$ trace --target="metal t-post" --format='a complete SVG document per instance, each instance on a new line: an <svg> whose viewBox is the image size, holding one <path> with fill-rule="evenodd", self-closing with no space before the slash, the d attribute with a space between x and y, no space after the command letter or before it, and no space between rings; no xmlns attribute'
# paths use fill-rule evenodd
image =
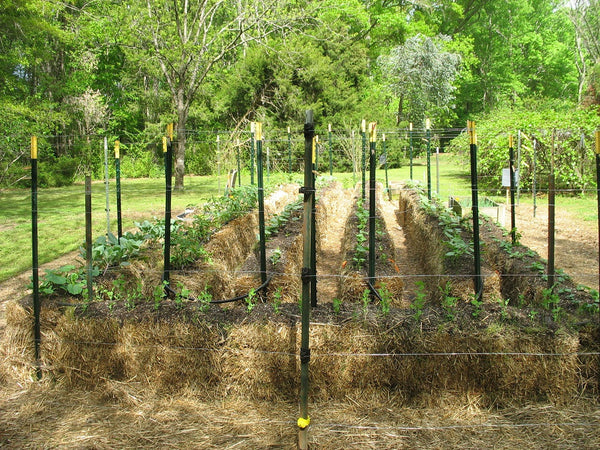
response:
<svg viewBox="0 0 600 450"><path fill-rule="evenodd" d="M474 252L474 276L475 296L477 300L481 300L483 292L483 281L481 275L481 268L479 220L478 195L477 166L477 140L474 121L468 121L467 127L470 137L471 180L472 200L473 228Z"/></svg>
<svg viewBox="0 0 600 450"><path fill-rule="evenodd" d="M374 286L375 282L375 251L376 247L375 243L376 213L376 134L376 123L373 122L369 124L369 138L370 148L369 167L370 171L369 184L369 256L368 279L371 286Z"/></svg>

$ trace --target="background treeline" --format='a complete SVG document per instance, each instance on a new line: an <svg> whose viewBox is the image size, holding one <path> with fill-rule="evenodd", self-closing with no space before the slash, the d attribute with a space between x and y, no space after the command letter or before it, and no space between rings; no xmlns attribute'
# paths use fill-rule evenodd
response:
<svg viewBox="0 0 600 450"><path fill-rule="evenodd" d="M66 184L84 172L103 173L102 138L121 139L123 152L131 158L124 170L130 177L155 175L165 123L177 123L176 182L182 188L184 173L211 174L216 168L215 133L228 131L221 151L230 156L249 138L249 121L262 121L267 135L273 129L273 152L284 151L287 145L287 126L299 134L305 109L312 109L324 135L330 122L335 131L358 129L362 118L378 122L381 129L406 128L409 123L422 130L425 117L430 117L434 128L463 127L467 118L480 117L492 128L528 129L573 126L591 131L598 123L596 109L600 101L600 0L438 0L183 0L107 0L103 1L3 0L0 6L0 172L0 187L25 185L29 135L40 135L40 164L45 168L43 182L48 185ZM402 146L390 144L391 160L399 163ZM564 117L582 117L585 123L563 123Z"/></svg>

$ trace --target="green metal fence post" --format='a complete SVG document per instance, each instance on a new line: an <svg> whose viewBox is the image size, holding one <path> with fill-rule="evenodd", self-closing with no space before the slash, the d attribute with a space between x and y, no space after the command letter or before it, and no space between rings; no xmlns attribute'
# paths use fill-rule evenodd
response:
<svg viewBox="0 0 600 450"><path fill-rule="evenodd" d="M511 240L513 245L516 244L517 239L516 236L516 209L515 200L516 182L515 177L516 173L514 153L513 138L512 133L509 137L509 165L510 187L511 218Z"/></svg>
<svg viewBox="0 0 600 450"><path fill-rule="evenodd" d="M163 282L170 283L170 272L171 268L170 261L171 231L171 209L172 187L172 149L173 125L172 123L167 126L167 133L169 137L163 137L163 147L165 171L165 207L164 252L164 259Z"/></svg>
<svg viewBox="0 0 600 450"><path fill-rule="evenodd" d="M254 185L254 166L255 144L255 129L256 125L255 122L251 122L251 142L250 167L250 171L251 185Z"/></svg>
<svg viewBox="0 0 600 450"><path fill-rule="evenodd" d="M375 281L375 230L376 226L375 222L376 210L376 150L376 123L373 122L369 124L369 138L370 146L369 167L370 171L369 184L369 256L368 279L370 285L374 287Z"/></svg>
<svg viewBox="0 0 600 450"><path fill-rule="evenodd" d="M120 143L117 139L114 146L115 158L116 181L117 211L117 219L118 239L122 238L122 214L121 191L121 185L120 174L121 176L120 167Z"/></svg>
<svg viewBox="0 0 600 450"><path fill-rule="evenodd" d="M332 126L331 124L332 123L328 124L328 136L329 156L329 168L330 176L332 176L333 167L332 152Z"/></svg>
<svg viewBox="0 0 600 450"><path fill-rule="evenodd" d="M410 180L414 179L413 178L413 124L409 122L409 141L410 145L409 150L410 173Z"/></svg>
<svg viewBox="0 0 600 450"><path fill-rule="evenodd" d="M430 120L428 117L426 120L426 130L427 152L427 189L428 199L431 199L431 151L430 147L431 137L431 129Z"/></svg>
<svg viewBox="0 0 600 450"><path fill-rule="evenodd" d="M41 307L39 293L39 264L38 241L38 200L37 196L38 174L38 162L37 157L38 149L36 136L31 136L31 187L32 217L32 274L33 294L34 332L34 354L36 370L36 376L38 380L41 379L42 371L41 373L40 354L41 336L40 319Z"/></svg>
<svg viewBox="0 0 600 450"><path fill-rule="evenodd" d="M305 144L304 161L304 185L301 191L304 195L303 224L304 228L303 239L302 297L301 342L300 356L301 370L300 397L300 416L297 422L299 431L298 440L298 447L303 450L308 449L308 429L310 422L308 411L309 369L310 355L309 340L311 285L311 280L313 276L312 257L312 248L314 244L312 236L313 213L312 200L314 196L314 177L312 171L314 160L314 129L313 112L309 109L306 113L306 119L304 129Z"/></svg>
<svg viewBox="0 0 600 450"><path fill-rule="evenodd" d="M361 194L362 192L361 198L365 201L366 195L365 196L366 184L366 121L364 118L361 123L362 150L362 181Z"/></svg>
<svg viewBox="0 0 600 450"><path fill-rule="evenodd" d="M85 179L85 231L86 253L86 275L88 301L91 303L93 299L93 272L92 249L93 244L92 237L92 189L91 176L86 174Z"/></svg>
<svg viewBox="0 0 600 450"><path fill-rule="evenodd" d="M264 189L262 151L263 140L262 131L262 123L258 122L255 125L256 155L257 169L258 195L259 230L259 251L261 283L265 284L267 277L266 270L265 221L264 198Z"/></svg>
<svg viewBox="0 0 600 450"><path fill-rule="evenodd" d="M483 281L481 275L481 266L480 243L478 196L477 163L477 140L474 121L468 121L467 127L470 137L471 180L472 200L473 229L474 251L474 276L475 296L477 300L481 300L483 292Z"/></svg>

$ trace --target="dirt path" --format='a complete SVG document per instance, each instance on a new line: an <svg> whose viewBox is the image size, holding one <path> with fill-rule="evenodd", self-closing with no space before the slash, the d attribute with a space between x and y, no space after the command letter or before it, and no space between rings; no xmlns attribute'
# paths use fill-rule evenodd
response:
<svg viewBox="0 0 600 450"><path fill-rule="evenodd" d="M594 289L598 289L598 234L596 222L585 221L557 208L555 226L556 230L555 253L556 267L565 271L576 283L585 285ZM547 235L548 223L548 210L547 205L539 205L534 219L532 205L519 205L516 210L516 222L518 232L522 235L521 242L539 253L540 257L547 258L548 254L548 239ZM508 213L506 228L510 228L510 217Z"/></svg>
<svg viewBox="0 0 600 450"><path fill-rule="evenodd" d="M330 303L339 295L339 281L337 277L340 273L343 260L343 255L341 249L346 222L356 199L356 192L352 189L342 189L341 185L337 184L323 191L320 196L319 203L327 206L326 228L322 230L317 229L317 233L322 233L320 250L317 256L317 271L319 275L317 289L319 302ZM316 212L319 214L319 207Z"/></svg>
<svg viewBox="0 0 600 450"><path fill-rule="evenodd" d="M394 260L400 270L400 276L402 276L404 285L402 298L404 306L408 307L414 297L416 290L417 275L414 264L411 264L411 257L407 248L405 235L397 220L398 201L390 201L382 198L380 202L381 209L387 230L394 243L395 251Z"/></svg>

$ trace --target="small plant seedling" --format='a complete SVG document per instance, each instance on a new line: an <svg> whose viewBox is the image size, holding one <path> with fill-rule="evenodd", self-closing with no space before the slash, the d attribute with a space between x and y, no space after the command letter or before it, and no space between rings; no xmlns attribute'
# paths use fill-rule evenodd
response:
<svg viewBox="0 0 600 450"><path fill-rule="evenodd" d="M209 291L209 286L205 284L205 287L198 297L199 305L199 310L202 312L206 312L209 310L211 301L212 301L212 296Z"/></svg>
<svg viewBox="0 0 600 450"><path fill-rule="evenodd" d="M174 301L176 306L180 309L183 308L184 300L188 299L189 297L189 290L180 282L177 283L177 287L180 291L176 293Z"/></svg>
<svg viewBox="0 0 600 450"><path fill-rule="evenodd" d="M483 299L478 299L476 295L475 294L471 294L471 298L470 303L474 306L474 310L472 311L472 315L475 319L476 318L480 315L481 311L481 307L483 303Z"/></svg>
<svg viewBox="0 0 600 450"><path fill-rule="evenodd" d="M337 298L334 298L332 301L334 313L337 314L339 314L342 303L342 300Z"/></svg>
<svg viewBox="0 0 600 450"><path fill-rule="evenodd" d="M256 305L256 292L254 288L249 291L249 292L245 299L247 312L249 313L253 310Z"/></svg>
<svg viewBox="0 0 600 450"><path fill-rule="evenodd" d="M282 254L281 250L278 248L276 248L273 252L270 258L271 263L275 266L280 261Z"/></svg>
<svg viewBox="0 0 600 450"><path fill-rule="evenodd" d="M368 306L370 302L370 290L367 288L363 291L362 296L363 314L366 316L368 312Z"/></svg>
<svg viewBox="0 0 600 450"><path fill-rule="evenodd" d="M414 312L413 318L416 322L420 321L426 301L427 295L425 292L425 285L423 281L416 281L417 290L414 302L409 306Z"/></svg>
<svg viewBox="0 0 600 450"><path fill-rule="evenodd" d="M449 281L444 288L440 287L440 291L442 292L443 296L441 302L442 307L446 313L446 318L450 321L454 320L455 316L455 309L458 299L458 298L450 295L451 285Z"/></svg>
<svg viewBox="0 0 600 450"><path fill-rule="evenodd" d="M280 306L282 301L282 288L278 287L275 291L273 295L273 306L275 314L279 314L280 310Z"/></svg>
<svg viewBox="0 0 600 450"><path fill-rule="evenodd" d="M508 310L507 308L509 304L510 299L506 299L498 298L497 301L499 304L501 308L501 316L504 321L508 318Z"/></svg>
<svg viewBox="0 0 600 450"><path fill-rule="evenodd" d="M155 287L153 292L154 302L154 309L157 310L160 308L162 301L166 296L165 289L168 284L168 281L164 280L163 281L163 282Z"/></svg>
<svg viewBox="0 0 600 450"><path fill-rule="evenodd" d="M390 311L391 299L391 294L387 287L382 282L379 292L381 299L380 303L383 316L387 316L388 315Z"/></svg>

